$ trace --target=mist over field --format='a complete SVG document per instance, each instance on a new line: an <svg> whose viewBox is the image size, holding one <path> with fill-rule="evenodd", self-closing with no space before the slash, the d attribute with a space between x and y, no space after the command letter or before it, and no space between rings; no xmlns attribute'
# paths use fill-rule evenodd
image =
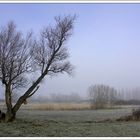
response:
<svg viewBox="0 0 140 140"><path fill-rule="evenodd" d="M35 34L39 34L41 27L47 25L54 24L53 17L60 15L75 14L77 17L74 28L73 35L70 39L67 45L69 50L70 58L71 63L75 66L75 71L72 77L70 77L66 74L57 76L58 77L45 78L38 92L35 96L36 99L40 96L44 97L54 93L59 95L59 93L64 94L78 93L81 97L87 98L87 89L90 85L99 84L104 84L112 86L118 89L124 88L125 89L131 89L139 87L140 79L140 73L139 75L140 68L139 61L140 57L139 53L140 45L139 35L140 31L139 24L140 26L140 4L58 4L29 4L0 4L0 17L1 25L6 24L9 20L13 20L16 24L19 30L23 31L24 34L29 30L33 30Z"/></svg>

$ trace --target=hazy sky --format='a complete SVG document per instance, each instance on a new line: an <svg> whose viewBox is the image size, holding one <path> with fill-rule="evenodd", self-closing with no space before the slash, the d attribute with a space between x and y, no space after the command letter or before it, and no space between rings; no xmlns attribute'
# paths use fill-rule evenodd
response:
<svg viewBox="0 0 140 140"><path fill-rule="evenodd" d="M59 93L68 94L72 92L76 92L84 96L87 94L87 89L90 85L95 84L108 84L117 88L131 88L140 86L140 4L0 4L0 25L4 25L10 20L15 21L19 30L26 32L31 29L33 30L35 34L38 34L41 28L48 25L53 23L53 17L59 15L76 14L78 18L75 23L74 31L73 35L69 41L67 46L68 46L70 53L70 59L71 63L75 66L75 73L73 77L70 77L66 74L51 78L47 77L45 81L37 94L38 95L44 95L48 93Z"/></svg>

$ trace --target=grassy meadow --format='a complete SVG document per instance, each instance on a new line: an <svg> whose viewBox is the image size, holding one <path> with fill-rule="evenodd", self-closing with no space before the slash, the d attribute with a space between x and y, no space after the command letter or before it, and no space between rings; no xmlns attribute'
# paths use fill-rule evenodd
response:
<svg viewBox="0 0 140 140"><path fill-rule="evenodd" d="M0 136L3 137L139 137L140 135L140 122L136 121L122 122L118 122L114 120L124 115L127 115L131 113L133 107L131 106L120 107L115 109L94 110L90 110L88 104L84 103L80 106L80 103L74 104L70 103L64 104L49 104L39 103L37 104L28 104L23 106L21 110L17 113L17 119L12 123L1 123L0 126ZM102 120L107 120L105 119L110 119L113 121L104 121Z"/></svg>

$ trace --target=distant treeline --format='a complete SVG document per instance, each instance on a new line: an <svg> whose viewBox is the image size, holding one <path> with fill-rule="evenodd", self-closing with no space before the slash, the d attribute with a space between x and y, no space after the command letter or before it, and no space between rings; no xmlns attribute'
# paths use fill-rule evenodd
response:
<svg viewBox="0 0 140 140"><path fill-rule="evenodd" d="M92 109L99 109L111 107L115 105L139 105L140 103L140 88L130 89L132 90L128 89L120 89L122 90L115 89L115 88L108 85L99 84L97 85L91 85L88 89L88 93L91 106Z"/></svg>
<svg viewBox="0 0 140 140"><path fill-rule="evenodd" d="M140 100L117 100L116 102L115 100L115 105L140 105Z"/></svg>
<svg viewBox="0 0 140 140"><path fill-rule="evenodd" d="M64 94L60 93L55 93L43 94L46 96L41 95L36 97L32 97L26 101L29 102L39 102L39 103L44 102L53 103L51 102L58 103L68 103L72 102L77 103L81 103L85 102L88 103L92 102L92 103L95 108L95 104L97 104L100 106L102 103L104 107L104 103L105 104L108 106L113 105L140 105L140 87L127 89L123 88L121 89L117 89L108 85L98 84L100 85L93 85L89 87L86 94L87 94L87 97L82 95L82 94L75 92L68 93ZM13 102L15 102L18 100L19 96L18 94L14 94L12 97ZM0 102L5 102L2 97L0 100Z"/></svg>
<svg viewBox="0 0 140 140"><path fill-rule="evenodd" d="M66 102L64 103L69 102L80 102L84 100L78 93L62 94L60 93L55 94L57 93L51 93L53 94L48 94L50 95L43 97L44 96L40 96L40 98L35 99L37 98L31 98L30 101L31 101L34 102L32 101L39 102L52 102L57 103Z"/></svg>

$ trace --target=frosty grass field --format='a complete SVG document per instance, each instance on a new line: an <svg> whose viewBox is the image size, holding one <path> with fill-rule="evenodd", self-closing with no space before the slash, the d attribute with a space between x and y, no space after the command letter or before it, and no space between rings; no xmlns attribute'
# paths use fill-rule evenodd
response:
<svg viewBox="0 0 140 140"><path fill-rule="evenodd" d="M0 136L3 137L57 137L136 137L140 136L140 122L135 121L125 122L115 122L117 121L109 122L95 122L102 120L109 119L115 120L115 118L131 113L132 108L130 107L126 107L128 108L109 109L99 110L49 110L27 109L22 109L18 112L16 121L12 123L1 123L0 126Z"/></svg>

